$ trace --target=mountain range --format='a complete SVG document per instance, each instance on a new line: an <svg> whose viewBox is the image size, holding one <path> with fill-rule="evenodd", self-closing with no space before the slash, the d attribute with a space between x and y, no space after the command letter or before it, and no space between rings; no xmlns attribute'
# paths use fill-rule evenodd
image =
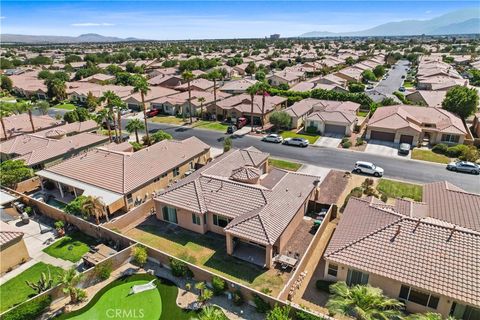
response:
<svg viewBox="0 0 480 320"><path fill-rule="evenodd" d="M30 35L8 34L0 34L0 43L29 43L33 44L50 43L79 43L118 42L135 41L139 41L142 39L132 38L123 38L104 36L98 34L92 33L88 33L76 37L70 36L62 36L40 35Z"/></svg>
<svg viewBox="0 0 480 320"><path fill-rule="evenodd" d="M341 36L345 37L378 36L395 36L430 35L465 34L476 34L480 33L480 8L472 8L464 9L448 13L429 20L406 20L402 21L385 23L369 29L358 31L339 33L324 31L313 31L302 34L298 37L337 37Z"/></svg>

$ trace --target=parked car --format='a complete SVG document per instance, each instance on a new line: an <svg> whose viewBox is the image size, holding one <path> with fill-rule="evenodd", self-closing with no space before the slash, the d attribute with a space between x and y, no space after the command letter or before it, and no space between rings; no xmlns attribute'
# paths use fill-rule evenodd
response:
<svg viewBox="0 0 480 320"><path fill-rule="evenodd" d="M411 149L411 145L407 143L401 143L399 147L399 154L403 154L407 155L409 154Z"/></svg>
<svg viewBox="0 0 480 320"><path fill-rule="evenodd" d="M368 90L370 90L374 88L373 85L369 84L366 88Z"/></svg>
<svg viewBox="0 0 480 320"><path fill-rule="evenodd" d="M262 141L275 143L279 143L283 142L283 138L280 135L276 134L270 134L262 138Z"/></svg>
<svg viewBox="0 0 480 320"><path fill-rule="evenodd" d="M405 90L405 86L404 88L403 86L399 88L400 93L401 92L405 92L406 88Z"/></svg>
<svg viewBox="0 0 480 320"><path fill-rule="evenodd" d="M239 118L238 117L236 125L237 129L241 129L243 127L247 124L247 119L243 117Z"/></svg>
<svg viewBox="0 0 480 320"><path fill-rule="evenodd" d="M227 134L233 134L237 129L238 128L234 125L229 125L227 129Z"/></svg>
<svg viewBox="0 0 480 320"><path fill-rule="evenodd" d="M284 145L290 145L302 147L306 147L309 145L309 141L307 139L303 138L285 138L283 142Z"/></svg>
<svg viewBox="0 0 480 320"><path fill-rule="evenodd" d="M474 174L480 174L480 165L476 164L472 162L464 161L453 161L455 162L451 162L447 165L447 169L452 171L463 172Z"/></svg>
<svg viewBox="0 0 480 320"><path fill-rule="evenodd" d="M363 173L373 175L377 177L383 176L384 172L384 168L379 167L372 163L371 162L357 161L355 164L354 169L353 171L357 173Z"/></svg>
<svg viewBox="0 0 480 320"><path fill-rule="evenodd" d="M156 116L159 114L159 110L157 109L150 109L150 110L146 112L147 117L150 117L148 118Z"/></svg>

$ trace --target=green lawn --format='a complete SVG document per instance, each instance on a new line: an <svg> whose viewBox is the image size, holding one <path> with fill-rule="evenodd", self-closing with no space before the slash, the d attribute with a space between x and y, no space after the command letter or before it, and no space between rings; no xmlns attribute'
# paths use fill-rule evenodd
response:
<svg viewBox="0 0 480 320"><path fill-rule="evenodd" d="M55 283L58 283L58 279L62 271L61 268L41 262L39 262L10 280L0 286L0 312L3 312L12 307L36 295L36 292L25 283L25 281L36 282L40 279L41 273L44 272L48 277L48 270L50 270L51 277L53 278Z"/></svg>
<svg viewBox="0 0 480 320"><path fill-rule="evenodd" d="M62 104L58 104L53 107L54 108L68 110L72 110L76 109L76 106L70 103L60 103Z"/></svg>
<svg viewBox="0 0 480 320"><path fill-rule="evenodd" d="M404 81L403 84L404 87L407 88L413 88L414 86L412 82L408 81Z"/></svg>
<svg viewBox="0 0 480 320"><path fill-rule="evenodd" d="M287 160L274 159L270 158L268 161L269 165L275 167L282 169L293 171L297 171L302 165L302 164L294 162L286 161Z"/></svg>
<svg viewBox="0 0 480 320"><path fill-rule="evenodd" d="M12 96L6 96L4 97L0 97L0 101L12 102L16 102L16 98Z"/></svg>
<svg viewBox="0 0 480 320"><path fill-rule="evenodd" d="M65 236L43 250L46 253L54 257L69 261L76 262L80 260L84 254L89 251L89 245L95 245L95 239L82 233L78 231L69 235Z"/></svg>
<svg viewBox="0 0 480 320"><path fill-rule="evenodd" d="M310 144L314 144L316 141L320 136L321 135L316 135L302 134L296 133L293 131L283 131L281 134L281 135L284 139L287 138L294 138L292 137L300 138L304 138L308 140Z"/></svg>
<svg viewBox="0 0 480 320"><path fill-rule="evenodd" d="M193 124L193 127L207 129L217 131L226 132L228 127L228 125L217 121L218 122L211 121L199 120Z"/></svg>
<svg viewBox="0 0 480 320"><path fill-rule="evenodd" d="M368 115L369 111L357 111L357 116L362 117L366 117Z"/></svg>
<svg viewBox="0 0 480 320"><path fill-rule="evenodd" d="M446 164L450 162L451 160L450 158L444 155L433 152L431 150L413 149L412 154L412 159L414 159L433 162Z"/></svg>
<svg viewBox="0 0 480 320"><path fill-rule="evenodd" d="M384 193L391 198L396 198L398 197L403 198L407 198L412 199L416 201L422 201L423 187L419 185L384 179L380 179L380 180L377 186L377 190Z"/></svg>
<svg viewBox="0 0 480 320"><path fill-rule="evenodd" d="M185 123L182 118L179 118L175 116L167 116L161 115L163 116L156 116L149 119L149 121L157 123L162 123L178 125L184 125Z"/></svg>

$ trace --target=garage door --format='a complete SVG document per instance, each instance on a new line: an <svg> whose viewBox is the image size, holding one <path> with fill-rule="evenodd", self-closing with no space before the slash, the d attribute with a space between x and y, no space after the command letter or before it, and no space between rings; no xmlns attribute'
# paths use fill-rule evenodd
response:
<svg viewBox="0 0 480 320"><path fill-rule="evenodd" d="M393 142L395 138L395 133L385 132L375 131L371 131L370 138L370 139L377 140Z"/></svg>
<svg viewBox="0 0 480 320"><path fill-rule="evenodd" d="M407 143L411 145L412 145L413 141L413 139L414 137L410 135L401 135L400 139L400 143Z"/></svg>
<svg viewBox="0 0 480 320"><path fill-rule="evenodd" d="M345 126L337 125L326 124L325 127L325 133L329 133L345 135L346 128Z"/></svg>

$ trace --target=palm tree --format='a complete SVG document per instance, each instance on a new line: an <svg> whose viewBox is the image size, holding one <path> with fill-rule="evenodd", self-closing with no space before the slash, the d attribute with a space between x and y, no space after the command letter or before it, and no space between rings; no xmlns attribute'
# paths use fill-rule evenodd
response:
<svg viewBox="0 0 480 320"><path fill-rule="evenodd" d="M134 87L133 91L136 92L140 92L144 117L145 128L146 136L146 141L150 141L148 130L148 126L147 119L145 101L145 97L150 89L148 85L148 83L144 77L138 74L134 83Z"/></svg>
<svg viewBox="0 0 480 320"><path fill-rule="evenodd" d="M226 319L225 315L223 313L219 308L216 308L211 306L207 306L202 309L202 310L197 319L198 320L222 320Z"/></svg>
<svg viewBox="0 0 480 320"><path fill-rule="evenodd" d="M215 114L215 118L216 118L218 113L217 106L217 90L216 81L220 79L222 76L222 75L218 69L214 69L207 75L209 79L213 81L214 85L214 100Z"/></svg>
<svg viewBox="0 0 480 320"><path fill-rule="evenodd" d="M7 139L7 133L4 121L4 117L6 117L10 116L13 112L14 108L14 104L5 102L6 101L0 101L0 122L2 127L3 135L4 133L4 138Z"/></svg>
<svg viewBox="0 0 480 320"><path fill-rule="evenodd" d="M114 131L116 138L117 143L119 141L116 128L115 123L116 122L113 109L118 103L118 101L121 101L120 97L114 92L110 90L106 91L106 93L105 91L100 99L100 102L106 102L105 106L108 110L108 117L109 119L113 119L114 127ZM117 123L118 127L120 127L120 123Z"/></svg>
<svg viewBox="0 0 480 320"><path fill-rule="evenodd" d="M345 282L338 282L330 286L330 290L332 294L326 306L331 314L340 314L352 317L359 320L392 319L400 318L402 314L400 310L404 304L397 300L386 297L380 288L376 288L369 285L356 285L349 288Z"/></svg>
<svg viewBox="0 0 480 320"><path fill-rule="evenodd" d="M109 113L107 109L101 109L97 114L95 119L97 123L98 123L101 127L104 121L105 121L107 128L109 138L109 142L112 142L112 137L111 133L110 120Z"/></svg>
<svg viewBox="0 0 480 320"><path fill-rule="evenodd" d="M200 104L201 104L200 107L200 119L203 119L203 105L206 100L204 97L200 97L197 99Z"/></svg>
<svg viewBox="0 0 480 320"><path fill-rule="evenodd" d="M54 79L50 79L46 80L45 84L47 85L47 94L51 97L49 98L54 98L59 101L63 100L67 98L66 87L65 83L63 80L56 78L52 78Z"/></svg>
<svg viewBox="0 0 480 320"><path fill-rule="evenodd" d="M126 110L127 109L127 105L119 98L119 99L115 101L115 105L117 110L117 116L118 132L119 140L118 138L117 143L118 143L122 142L120 141L122 137L122 125L121 120L122 110Z"/></svg>
<svg viewBox="0 0 480 320"><path fill-rule="evenodd" d="M259 91L262 95L262 105L261 114L262 120L261 119L262 126L262 130L264 126L264 122L265 104L265 97L268 91L269 87L269 86L267 83L263 82L259 82L257 85L258 92Z"/></svg>
<svg viewBox="0 0 480 320"><path fill-rule="evenodd" d="M192 72L190 71L185 71L184 73L183 71L182 77L184 81L187 81L188 91L188 97L189 95L188 102L189 108L190 124L192 124L192 114L191 95L191 90L190 83L194 78L194 76ZM185 110L183 110L183 119L185 119Z"/></svg>
<svg viewBox="0 0 480 320"><path fill-rule="evenodd" d="M39 100L34 103L34 107L40 111L42 113L40 114L46 115L50 106L50 105L47 101L43 100Z"/></svg>
<svg viewBox="0 0 480 320"><path fill-rule="evenodd" d="M104 204L100 197L92 196L87 196L82 206L82 210L89 216L95 216L96 221L97 225L100 224L100 219L104 214L105 215L108 222L109 218L108 220L108 214L105 214L104 208Z"/></svg>
<svg viewBox="0 0 480 320"><path fill-rule="evenodd" d="M62 289L64 293L69 293L72 304L77 302L77 296L78 290L76 286L77 286L82 279L84 275L76 271L75 267L63 271L62 277L60 279L60 283L65 287Z"/></svg>
<svg viewBox="0 0 480 320"><path fill-rule="evenodd" d="M132 119L130 120L129 120L126 126L126 130L131 133L134 132L135 134L137 144L138 142L139 144L138 130L144 130L145 128L144 124L138 119Z"/></svg>
<svg viewBox="0 0 480 320"><path fill-rule="evenodd" d="M35 132L35 130L32 113L33 107L34 107L30 101L26 101L22 102L18 102L15 107L15 110L16 108L17 112L22 113L27 112L29 116L30 124L31 124L32 132Z"/></svg>
<svg viewBox="0 0 480 320"><path fill-rule="evenodd" d="M250 93L251 105L251 114L250 118L251 132L253 132L254 123L253 122L254 103L254 98L256 94L258 91L258 83L253 85L252 85L246 89L246 91L249 95Z"/></svg>

